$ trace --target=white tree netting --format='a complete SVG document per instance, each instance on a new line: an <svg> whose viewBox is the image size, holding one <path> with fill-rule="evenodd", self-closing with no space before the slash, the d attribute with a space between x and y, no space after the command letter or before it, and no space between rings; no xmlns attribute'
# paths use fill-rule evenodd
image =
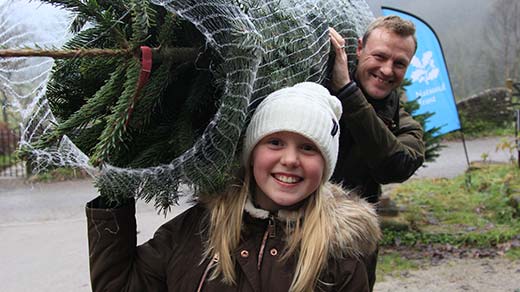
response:
<svg viewBox="0 0 520 292"><path fill-rule="evenodd" d="M324 83L328 77L330 42L327 27L332 26L347 39L347 51L353 66L357 40L362 34L373 17L368 5L362 0L281 0L269 1L247 0L186 0L164 1L154 0L154 4L163 6L169 11L190 22L203 34L207 47L211 48L219 60L214 62L210 69L223 90L219 100L217 111L203 132L190 149L168 163L146 168L126 168L103 164L100 168L90 165L88 156L75 146L66 135L55 146L42 149L33 148L33 144L44 134L53 129L58 122L54 117L45 97L46 85L51 73L52 58L32 58L28 67L26 58L19 63L13 59L0 59L3 65L0 74L3 89L10 97L12 109L21 113L23 131L22 146L31 153L36 171L52 166L78 167L86 170L96 178L96 183L106 195L114 197L133 196L147 200L155 200L156 206L166 208L176 201L180 194L179 187L187 185L193 188L185 194L201 188L207 191L217 190L228 177L234 164L242 133L246 125L250 110L269 93L280 88L304 81ZM2 47L13 47L9 40L0 39ZM31 42L42 47L37 36L31 36ZM50 45L59 46L59 41Z"/></svg>
<svg viewBox="0 0 520 292"><path fill-rule="evenodd" d="M50 78L49 74L54 63L53 58L39 57L19 57L17 58L0 58L0 93L6 97L4 106L13 111L22 130L20 145L26 145L34 141L57 122L50 111L45 97L46 85ZM67 40L68 34L67 28L70 23L65 14L48 5L18 1L5 1L0 7L0 48L20 49L54 47L59 47ZM59 149L46 151L36 150L38 161L46 165L74 165L83 168L87 167L88 158L64 137Z"/></svg>

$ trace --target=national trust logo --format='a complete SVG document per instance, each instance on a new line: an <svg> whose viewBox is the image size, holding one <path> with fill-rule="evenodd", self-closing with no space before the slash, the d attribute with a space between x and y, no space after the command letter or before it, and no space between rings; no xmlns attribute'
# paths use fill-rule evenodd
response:
<svg viewBox="0 0 520 292"><path fill-rule="evenodd" d="M423 53L421 60L415 56L412 58L411 65L412 68L411 75L412 82L424 83L428 84L429 82L434 80L438 78L440 71L435 64L432 51L427 51Z"/></svg>

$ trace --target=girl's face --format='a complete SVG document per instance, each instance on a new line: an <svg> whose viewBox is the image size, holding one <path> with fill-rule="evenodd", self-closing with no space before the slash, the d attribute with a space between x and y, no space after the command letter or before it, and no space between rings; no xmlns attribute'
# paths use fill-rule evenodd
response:
<svg viewBox="0 0 520 292"><path fill-rule="evenodd" d="M275 133L264 137L255 147L252 153L252 160L253 175L256 182L256 202L261 208L271 211L275 211L282 208L286 208L301 202L317 190L322 180L325 165L325 161L320 152L313 142L300 134L285 131Z"/></svg>

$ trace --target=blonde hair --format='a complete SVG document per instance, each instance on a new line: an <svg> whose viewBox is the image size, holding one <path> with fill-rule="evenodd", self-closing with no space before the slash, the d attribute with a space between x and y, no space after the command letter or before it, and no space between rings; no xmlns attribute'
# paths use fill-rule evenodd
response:
<svg viewBox="0 0 520 292"><path fill-rule="evenodd" d="M329 257L329 243L333 235L330 219L325 214L324 195L330 194L330 190L323 181L317 191L308 198L302 207L302 218L293 222L287 222L285 229L287 236L287 247L281 259L283 261L293 256L297 256L297 263L294 276L289 291L298 292L312 291L316 285L321 272L325 267ZM250 170L244 169L244 180L239 185L233 184L225 193L213 197L205 202L210 211L209 232L204 258L217 257L219 261L211 272L210 279L214 280L220 277L224 283L231 285L236 284L235 259L232 252L239 246L242 227L242 218L246 202L250 194L253 178Z"/></svg>

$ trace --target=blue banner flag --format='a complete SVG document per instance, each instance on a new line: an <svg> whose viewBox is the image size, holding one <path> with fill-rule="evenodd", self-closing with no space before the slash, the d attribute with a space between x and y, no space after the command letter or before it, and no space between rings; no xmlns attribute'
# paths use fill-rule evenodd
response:
<svg viewBox="0 0 520 292"><path fill-rule="evenodd" d="M417 50L406 73L405 78L411 80L412 84L406 88L406 93L409 100L419 99L420 108L417 110L417 114L428 112L435 114L426 121L426 131L435 127L441 128L435 135L440 135L461 129L459 118L451 85L441 45L435 33L427 23L413 15L397 10L391 8L383 7L382 10L383 15L396 15L404 19L412 21L416 27L416 34L418 45Z"/></svg>

